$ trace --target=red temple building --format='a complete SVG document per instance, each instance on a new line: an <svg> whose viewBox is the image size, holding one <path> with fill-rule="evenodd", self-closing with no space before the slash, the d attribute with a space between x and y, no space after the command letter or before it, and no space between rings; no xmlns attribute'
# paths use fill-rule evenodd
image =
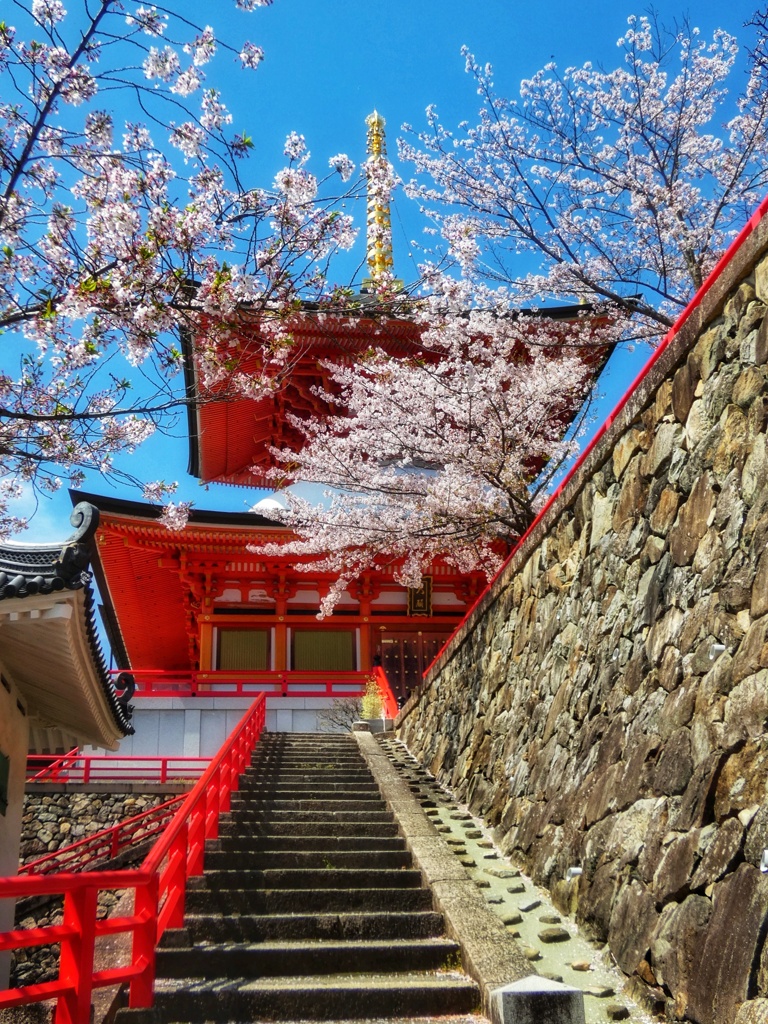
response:
<svg viewBox="0 0 768 1024"><path fill-rule="evenodd" d="M462 574L437 561L423 587L415 592L396 583L391 565L368 573L344 594L332 617L318 621L320 603L334 579L326 574L300 571L293 556L264 558L247 550L252 544L291 538L289 530L257 514L193 511L186 529L172 533L159 522L160 508L80 493L72 499L93 504L99 511L99 525L92 543L92 564L104 604L104 616L113 653L120 669L129 669L135 680L133 754L150 754L158 742L182 741L182 719L187 711L202 712L214 705L219 714L200 723L197 737L188 731L193 715L183 726L185 756L205 755L217 749L232 721L259 691L268 692L268 726L273 729L309 731L317 727L317 713L340 697L360 695L373 674L377 676L390 700L389 713L405 698L486 584L482 573Z"/></svg>

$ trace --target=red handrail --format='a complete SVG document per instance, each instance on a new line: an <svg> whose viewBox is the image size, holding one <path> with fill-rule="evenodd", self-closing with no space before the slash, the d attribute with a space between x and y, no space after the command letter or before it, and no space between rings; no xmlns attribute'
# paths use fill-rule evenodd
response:
<svg viewBox="0 0 768 1024"><path fill-rule="evenodd" d="M45 779L49 781L57 781L62 772L66 771L72 761L77 759L79 755L79 747L74 747L69 753L59 756L47 754L31 754L27 756L27 782ZM41 770L35 774L30 774L30 769L39 763Z"/></svg>
<svg viewBox="0 0 768 1024"><path fill-rule="evenodd" d="M396 698L384 669L380 666L375 666L373 670L373 676L377 683L382 700L384 717L388 719L396 719L399 710Z"/></svg>
<svg viewBox="0 0 768 1024"><path fill-rule="evenodd" d="M139 814L27 863L19 868L19 875L30 874L47 874L58 871L84 871L96 860L102 861L114 859L124 850L136 843L148 840L166 826L185 798L183 794Z"/></svg>
<svg viewBox="0 0 768 1024"><path fill-rule="evenodd" d="M34 784L52 782L60 782L84 784L108 781L136 781L146 783L170 783L192 779L198 779L210 763L210 757L168 757L136 755L91 755L79 754L75 756L67 755L65 768L57 762L54 775L50 775L46 768L27 777L27 783ZM27 760L29 768L39 758L44 759L44 755L30 755Z"/></svg>
<svg viewBox="0 0 768 1024"><path fill-rule="evenodd" d="M27 896L65 895L62 924L0 933L0 951L60 942L61 946L58 978L50 982L0 992L0 1009L56 998L56 1024L89 1024L92 989L129 983L129 1006L148 1007L152 1004L156 945L166 928L182 926L187 877L202 873L205 840L218 836L219 814L229 809L231 793L237 790L240 776L264 727L266 698L260 694L240 721L138 869L0 878L0 899L16 899ZM133 946L130 964L101 971L94 969L94 948L98 936L132 932ZM133 915L97 921L96 916L98 891L107 889L135 891Z"/></svg>

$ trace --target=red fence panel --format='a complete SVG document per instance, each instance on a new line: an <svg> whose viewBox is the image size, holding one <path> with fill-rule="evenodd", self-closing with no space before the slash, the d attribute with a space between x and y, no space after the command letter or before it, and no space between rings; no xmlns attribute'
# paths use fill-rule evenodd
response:
<svg viewBox="0 0 768 1024"><path fill-rule="evenodd" d="M29 896L64 895L64 918L62 924L0 933L0 952L59 942L61 950L58 979L48 983L0 991L0 1010L50 999L57 999L56 1024L89 1024L92 989L130 982L129 1002L132 1007L151 1007L155 967L155 949L165 928L183 924L186 878L202 870L205 838L218 836L218 812L236 784L264 727L266 697L259 695L174 815L138 870L63 872L52 874L31 874L0 879L0 899L16 899ZM131 963L98 972L94 969L95 941L103 934L133 933ZM135 891L133 915L102 921L96 920L97 893L105 889Z"/></svg>

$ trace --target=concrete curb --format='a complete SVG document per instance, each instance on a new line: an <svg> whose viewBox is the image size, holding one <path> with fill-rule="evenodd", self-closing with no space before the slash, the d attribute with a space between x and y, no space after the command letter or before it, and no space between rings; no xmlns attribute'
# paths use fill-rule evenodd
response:
<svg viewBox="0 0 768 1024"><path fill-rule="evenodd" d="M538 989L538 982L551 985L538 977L516 942L507 932L503 924L487 905L484 898L435 828L389 758L369 732L358 731L354 736L389 808L395 816L417 868L421 871L425 884L431 888L436 908L443 914L447 934L460 944L465 971L480 985L483 1011L496 1024L504 1024L504 1016L498 1016L502 1002L492 997L495 991L528 978L534 983L530 988ZM541 1024L545 1024L547 1017L541 1016ZM572 1018L572 1024L578 1024L578 1018Z"/></svg>

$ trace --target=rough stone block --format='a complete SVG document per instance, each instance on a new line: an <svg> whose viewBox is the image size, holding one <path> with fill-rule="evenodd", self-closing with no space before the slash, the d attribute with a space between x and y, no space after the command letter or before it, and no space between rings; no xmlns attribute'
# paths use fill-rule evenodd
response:
<svg viewBox="0 0 768 1024"><path fill-rule="evenodd" d="M585 1017L583 996L581 990L545 978L532 976L491 992L491 1005L494 1024L541 1024L545 1021L549 1024L584 1024Z"/></svg>

